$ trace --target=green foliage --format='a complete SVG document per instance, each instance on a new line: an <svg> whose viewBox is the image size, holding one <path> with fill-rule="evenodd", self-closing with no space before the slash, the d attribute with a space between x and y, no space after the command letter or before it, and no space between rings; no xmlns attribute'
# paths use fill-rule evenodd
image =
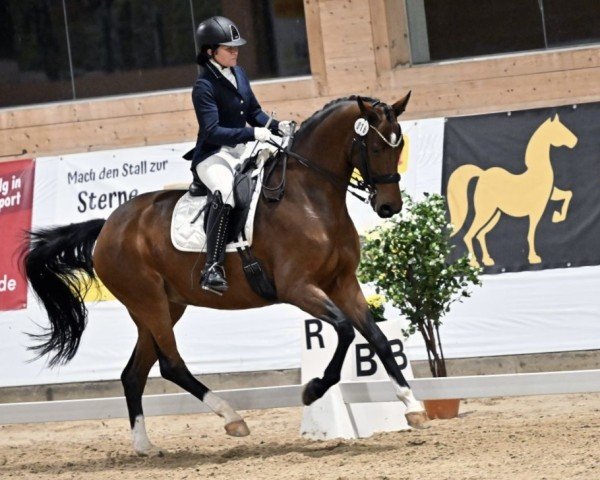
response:
<svg viewBox="0 0 600 480"><path fill-rule="evenodd" d="M419 331L424 336L433 376L445 376L445 364L439 336L439 328L444 314L450 311L451 304L470 296L470 286L482 284L479 279L480 268L471 265L466 255L451 263L447 260L453 248L448 238L452 229L447 219L445 199L441 195L430 194L422 201L414 203L408 195L404 194L404 208L401 213L367 234L364 239L358 278L365 283L372 282L378 293L382 292L409 321L409 326L405 334L409 335Z"/></svg>

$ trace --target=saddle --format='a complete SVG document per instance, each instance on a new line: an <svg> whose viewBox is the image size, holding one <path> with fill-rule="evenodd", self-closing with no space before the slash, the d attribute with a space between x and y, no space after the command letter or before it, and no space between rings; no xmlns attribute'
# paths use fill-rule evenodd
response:
<svg viewBox="0 0 600 480"><path fill-rule="evenodd" d="M278 156L268 149L263 149L259 153L244 160L236 169L233 192L236 206L231 214L226 252L237 251L241 258L244 272L251 287L257 294L269 300L275 300L277 296L274 284L267 276L261 263L253 254L250 247L253 231L253 221L260 193L256 190L260 187L264 197L269 201L273 201L272 189L266 185L276 168L278 161ZM202 183L193 169L193 181L188 190L188 195L184 195L176 205L171 230L171 235L174 246L182 251L199 251L198 243L203 244L203 240L198 240L199 227L193 224L200 220L204 211L212 200L210 192ZM263 166L263 179L257 170L258 166ZM203 219L205 232L207 215L203 215ZM281 199L282 193L275 197ZM190 237L196 237L195 241Z"/></svg>

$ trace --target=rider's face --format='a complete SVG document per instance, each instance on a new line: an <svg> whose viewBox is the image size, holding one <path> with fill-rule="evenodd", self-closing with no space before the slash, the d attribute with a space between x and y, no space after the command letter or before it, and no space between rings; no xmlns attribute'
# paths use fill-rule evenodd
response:
<svg viewBox="0 0 600 480"><path fill-rule="evenodd" d="M226 67L231 67L237 65L238 47L220 45L214 52L214 58L221 66Z"/></svg>

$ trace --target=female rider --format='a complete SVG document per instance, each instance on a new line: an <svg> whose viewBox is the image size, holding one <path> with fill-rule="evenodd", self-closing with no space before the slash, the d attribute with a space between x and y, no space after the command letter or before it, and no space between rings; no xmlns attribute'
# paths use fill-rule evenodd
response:
<svg viewBox="0 0 600 480"><path fill-rule="evenodd" d="M193 102L200 129L192 160L192 168L211 194L210 208L206 212L207 258L200 282L202 288L219 294L227 290L228 286L223 266L230 212L235 205L233 194L234 167L241 161L241 156L245 149L245 143L256 140L264 142L275 132L289 133L290 122L273 120L262 110L250 86L249 81L243 69L237 65L238 47L246 44L235 24L225 17L215 16L200 23L196 32L197 41L200 51L197 60L201 68L192 93Z"/></svg>

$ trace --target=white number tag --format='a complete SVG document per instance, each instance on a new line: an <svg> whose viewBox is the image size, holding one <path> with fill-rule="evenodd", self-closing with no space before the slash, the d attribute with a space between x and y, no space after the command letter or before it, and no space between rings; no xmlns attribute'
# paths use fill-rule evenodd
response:
<svg viewBox="0 0 600 480"><path fill-rule="evenodd" d="M364 136L368 133L369 125L367 120L363 118L358 118L360 119L357 119L354 125L354 129L356 133L360 136Z"/></svg>

